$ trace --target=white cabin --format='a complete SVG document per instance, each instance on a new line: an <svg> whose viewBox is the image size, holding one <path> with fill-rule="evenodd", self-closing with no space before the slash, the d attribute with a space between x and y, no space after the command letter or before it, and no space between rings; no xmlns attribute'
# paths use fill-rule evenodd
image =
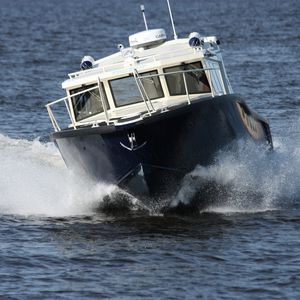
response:
<svg viewBox="0 0 300 300"><path fill-rule="evenodd" d="M146 118L155 113L162 113L171 107L182 104L188 105L195 99L201 97L212 97L232 93L232 89L226 74L218 42L215 36L199 38L195 43L191 42L191 38L185 38L166 41L164 29L155 29L138 33L129 37L130 47L126 48L119 44L119 52L93 62L92 68L69 74L69 79L62 83L62 88L66 90L67 97L52 102L47 105L48 112L55 130L60 131L60 126L55 118L51 107L59 102L64 101L71 121L70 127L75 128L82 126L98 126L103 124L123 125L125 121L132 122L139 118Z"/></svg>

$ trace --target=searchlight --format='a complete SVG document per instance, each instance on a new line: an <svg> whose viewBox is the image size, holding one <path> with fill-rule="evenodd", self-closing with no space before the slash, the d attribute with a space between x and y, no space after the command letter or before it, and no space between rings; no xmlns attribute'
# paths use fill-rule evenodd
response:
<svg viewBox="0 0 300 300"><path fill-rule="evenodd" d="M80 66L81 70L85 70L92 69L93 67L94 60L93 57L89 56L84 56L81 62Z"/></svg>
<svg viewBox="0 0 300 300"><path fill-rule="evenodd" d="M191 34L190 32L189 39L189 43L190 47L194 48L198 48L203 46L204 42L199 33L197 32L192 32Z"/></svg>

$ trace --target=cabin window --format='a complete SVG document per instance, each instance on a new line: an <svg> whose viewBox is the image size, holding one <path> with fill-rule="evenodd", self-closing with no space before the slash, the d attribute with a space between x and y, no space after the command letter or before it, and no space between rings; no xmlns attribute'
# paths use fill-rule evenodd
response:
<svg viewBox="0 0 300 300"><path fill-rule="evenodd" d="M198 69L202 69L203 67L201 62L194 62L196 63L184 64L184 63L178 66L170 67L164 69L164 73L179 72L173 74L165 75L166 80L170 95L172 96L179 95L185 95L186 91L184 82L183 73L179 73L182 71L191 71L185 73L187 88L189 94L194 94L207 93L211 91L205 72L204 70L196 71Z"/></svg>
<svg viewBox="0 0 300 300"><path fill-rule="evenodd" d="M98 84L93 84L91 85L86 85L76 89L70 91L73 107L75 117L76 121L79 121L92 116L103 112L104 111L99 91ZM101 82L101 88L103 92L104 100L106 104L107 109L109 109L109 105L107 99L104 88ZM94 86L95 88L89 91L85 92L75 96L71 96L85 90L93 88Z"/></svg>
<svg viewBox="0 0 300 300"><path fill-rule="evenodd" d="M149 99L152 100L165 97L164 96L164 95L160 81L160 80L158 76L155 76L151 77L141 78L141 83L142 83L145 90L145 91L142 89L142 92L146 100L147 99L145 93L146 92ZM142 73L139 75L144 76L149 76L157 74L157 71L152 71L150 72Z"/></svg>
<svg viewBox="0 0 300 300"><path fill-rule="evenodd" d="M133 76L129 76L109 81L110 85L116 107L117 107L143 102L143 99ZM163 91L161 85L159 77L154 75L152 78L151 75L157 74L157 71L149 71L151 72L139 73L140 76L150 76L146 78L141 78L141 83L143 84L144 90L142 87L141 89L143 96L147 99L145 92L146 92L149 99L152 100L164 97Z"/></svg>

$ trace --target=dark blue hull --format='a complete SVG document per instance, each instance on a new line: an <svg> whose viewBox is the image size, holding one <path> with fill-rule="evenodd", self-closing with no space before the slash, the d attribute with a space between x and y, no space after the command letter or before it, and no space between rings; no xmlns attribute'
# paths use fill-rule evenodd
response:
<svg viewBox="0 0 300 300"><path fill-rule="evenodd" d="M260 143L267 143L272 147L272 139L267 121L252 112L238 95L227 95L218 97L194 100L191 105L184 105L172 108L164 113L159 112L139 121L119 126L82 127L76 130L68 129L53 133L51 137L57 145L68 167L83 171L99 181L116 184L127 190L134 195L147 195L153 197L159 197L165 194L169 195L175 192L185 174L189 173L199 164L205 166L209 165L214 159L216 152L238 139L251 139Z"/></svg>

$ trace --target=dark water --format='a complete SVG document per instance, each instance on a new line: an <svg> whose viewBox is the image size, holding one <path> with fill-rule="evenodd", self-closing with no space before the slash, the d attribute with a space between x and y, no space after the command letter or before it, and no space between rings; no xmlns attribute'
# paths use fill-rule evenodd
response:
<svg viewBox="0 0 300 300"><path fill-rule="evenodd" d="M131 212L114 216L97 212L97 208L105 195L113 192L116 187L92 183L86 178L78 178L66 169L55 147L48 142L48 135L52 130L44 105L48 102L65 95L59 87L68 72L77 71L82 56L89 54L97 58L114 52L118 43L127 44L127 35L143 29L143 21L139 12L140 1L53 0L49 1L0 0L0 149L1 161L0 184L0 295L7 299L247 299L299 299L300 295L300 96L300 76L299 72L300 52L300 4L298 0L207 1L171 0L178 35L182 37L193 31L206 35L216 34L220 38L228 74L235 91L245 96L249 105L270 120L275 146L275 153L265 153L248 145L241 145L242 161L232 153L220 153L214 165L207 168L196 167L193 176L194 180L183 184L178 198L188 200L203 181L212 180L229 188L225 193L219 195L221 204L210 208L198 216L182 217L163 217L156 213L155 207L145 212L137 212L138 204L133 202ZM162 27L172 36L165 0L145 1L150 28Z"/></svg>

